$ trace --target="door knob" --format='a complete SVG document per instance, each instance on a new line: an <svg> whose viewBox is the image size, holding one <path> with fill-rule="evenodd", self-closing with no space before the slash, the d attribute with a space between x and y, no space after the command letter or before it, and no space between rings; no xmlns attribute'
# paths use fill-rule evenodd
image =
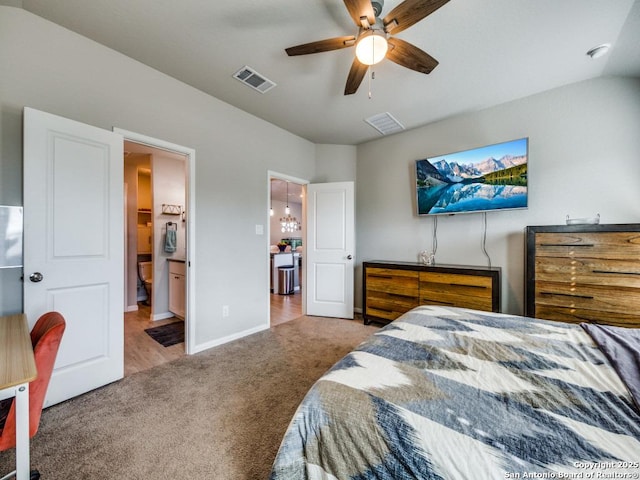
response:
<svg viewBox="0 0 640 480"><path fill-rule="evenodd" d="M34 282L35 283L39 282L43 280L43 275L39 272L34 272L36 273L32 273L29 277L30 281Z"/></svg>
<svg viewBox="0 0 640 480"><path fill-rule="evenodd" d="M353 258L352 255L349 254L347 257L348 260L351 260Z"/></svg>

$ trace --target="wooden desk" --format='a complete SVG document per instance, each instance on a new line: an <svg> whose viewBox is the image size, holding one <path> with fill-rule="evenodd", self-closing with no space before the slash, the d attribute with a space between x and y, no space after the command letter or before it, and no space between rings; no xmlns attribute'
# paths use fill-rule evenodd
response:
<svg viewBox="0 0 640 480"><path fill-rule="evenodd" d="M0 317L0 399L15 397L16 407L16 480L28 480L30 476L29 426L29 383L36 378L37 372L27 319L24 313Z"/></svg>

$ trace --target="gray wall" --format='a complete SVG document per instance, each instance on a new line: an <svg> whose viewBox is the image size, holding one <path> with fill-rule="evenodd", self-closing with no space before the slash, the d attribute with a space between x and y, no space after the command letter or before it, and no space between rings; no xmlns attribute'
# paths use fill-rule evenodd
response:
<svg viewBox="0 0 640 480"><path fill-rule="evenodd" d="M356 170L357 146L317 144L316 147L316 176L313 181L317 183L329 182L352 181L356 181Z"/></svg>
<svg viewBox="0 0 640 480"><path fill-rule="evenodd" d="M487 249L493 265L502 267L502 310L520 315L524 310L524 230L527 225L564 224L566 217L591 217L600 212L602 223L640 223L640 79L602 78L571 85L477 112L455 117L414 130L358 146L356 194L357 256L358 261L356 301L361 308L361 262L372 259L418 261L418 252L432 249L433 217L417 217L414 196L414 160L523 137L529 137L529 209L487 213ZM488 265L481 248L483 213L438 217L437 229L438 247L435 262L474 265Z"/></svg>
<svg viewBox="0 0 640 480"><path fill-rule="evenodd" d="M196 252L192 252L196 267L195 292L196 314L195 321L196 347L266 326L268 307L267 237L255 235L255 225L269 222L267 201L268 169L297 177L313 179L315 175L315 145L222 102L105 47L20 9L9 7L0 7L0 176L0 204L22 205L22 112L24 105L109 130L116 127L196 149L196 207ZM22 311L20 272L14 271L0 273L0 315ZM222 319L222 305L229 305L230 317ZM233 232L233 243L229 243L229 232Z"/></svg>

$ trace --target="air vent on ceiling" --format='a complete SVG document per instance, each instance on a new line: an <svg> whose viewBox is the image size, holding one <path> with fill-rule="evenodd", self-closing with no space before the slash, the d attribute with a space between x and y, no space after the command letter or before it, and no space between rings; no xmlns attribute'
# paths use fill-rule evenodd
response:
<svg viewBox="0 0 640 480"><path fill-rule="evenodd" d="M248 66L244 66L233 75L235 78L261 93L264 93L277 85Z"/></svg>
<svg viewBox="0 0 640 480"><path fill-rule="evenodd" d="M378 114L365 119L363 120L370 125L383 135L387 135L389 134L396 133L405 129L403 125L388 112L383 112L385 113Z"/></svg>

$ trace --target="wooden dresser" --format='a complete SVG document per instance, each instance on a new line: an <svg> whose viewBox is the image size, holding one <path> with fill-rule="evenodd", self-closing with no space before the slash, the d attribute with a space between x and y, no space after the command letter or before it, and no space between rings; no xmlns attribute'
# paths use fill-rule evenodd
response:
<svg viewBox="0 0 640 480"><path fill-rule="evenodd" d="M388 323L417 305L441 305L463 307L496 312L500 311L500 282L501 270L498 266L490 268L458 265L439 265L427 266L419 263L403 262L372 261L363 263L363 316L365 324L375 321L382 323Z"/></svg>
<svg viewBox="0 0 640 480"><path fill-rule="evenodd" d="M532 226L526 228L526 316L577 323L590 322L640 328L640 224L613 224L609 225Z"/></svg>

